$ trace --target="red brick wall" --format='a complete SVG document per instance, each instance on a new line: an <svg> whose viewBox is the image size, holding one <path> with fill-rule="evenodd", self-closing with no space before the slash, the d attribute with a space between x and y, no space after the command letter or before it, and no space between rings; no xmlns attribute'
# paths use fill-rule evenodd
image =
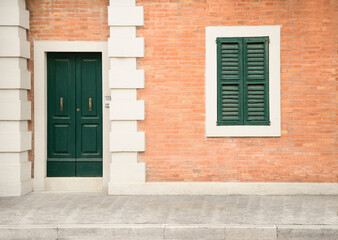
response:
<svg viewBox="0 0 338 240"><path fill-rule="evenodd" d="M337 29L333 28L337 21L337 1L329 0L211 0L137 0L138 5L144 6L145 14L145 26L139 28L138 35L145 38L145 57L138 60L139 68L146 70L146 88L138 91L138 98L146 101L146 120L139 123L139 130L146 132L146 152L140 155L140 161L147 162L147 181L244 181L301 182L338 182L337 138L336 71ZM205 26L238 26L240 25L281 25L281 81L282 111L282 138L205 138Z"/></svg>
<svg viewBox="0 0 338 240"><path fill-rule="evenodd" d="M146 152L140 155L140 161L147 162L147 181L249 181L304 182L338 182L338 162L335 155L337 147L336 74L336 68L337 30L333 27L337 20L337 1L331 0L250 0L137 0L137 4L145 7L145 26L138 28L138 35L145 37L146 57L139 59L139 69L146 69L146 88L138 91L139 99L146 99L146 120L139 123L139 129L146 132ZM204 90L205 74L205 26L269 25L281 25L281 47L282 137L278 138L205 138L205 94ZM33 41L38 40L100 41L106 41L109 35L107 24L107 12L108 0L27 0L27 6L31 16L31 28L27 37L32 44L31 59L33 59ZM32 73L32 90L34 86L33 60L29 60L29 68ZM29 94L33 101L33 89ZM29 157L33 161L33 151ZM30 129L34 129L31 120Z"/></svg>
<svg viewBox="0 0 338 240"><path fill-rule="evenodd" d="M32 89L29 94L29 98L33 103L34 93L34 76L33 72L34 64L33 60L34 58L33 51L35 41L43 40L47 41L107 41L109 36L108 17L107 8L110 0L26 0L26 6L30 13L30 29L28 35L28 39L31 44L31 60L28 61L28 67L32 74ZM34 104L32 104L32 121L30 121L29 126L30 130L33 131ZM33 163L34 153L32 149L29 156ZM33 137L32 143L34 148L34 135Z"/></svg>

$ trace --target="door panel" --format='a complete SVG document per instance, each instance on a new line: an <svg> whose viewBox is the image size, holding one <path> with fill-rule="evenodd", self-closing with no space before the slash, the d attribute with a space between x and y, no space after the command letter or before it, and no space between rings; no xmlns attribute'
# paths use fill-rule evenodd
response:
<svg viewBox="0 0 338 240"><path fill-rule="evenodd" d="M74 59L65 57L66 56L60 56L58 59L57 56L54 60L55 66L55 79L52 84L55 92L54 97L55 105L54 103L55 109L55 116L71 117L70 108L71 103L73 105L70 93L73 89L73 83L72 79L74 76L73 68L74 66Z"/></svg>
<svg viewBox="0 0 338 240"><path fill-rule="evenodd" d="M71 146L70 142L71 138L71 132L70 125L68 124L54 124L54 129L53 127L54 133L53 131L55 147L54 148L54 153L57 154L66 154L70 155L71 153Z"/></svg>
<svg viewBox="0 0 338 240"><path fill-rule="evenodd" d="M100 151L98 142L99 142L98 138L100 137L99 130L99 126L96 124L83 124L82 127L81 132L82 134L81 141L82 139L81 148L82 146L81 151L82 155L86 155L96 154Z"/></svg>
<svg viewBox="0 0 338 240"><path fill-rule="evenodd" d="M76 138L78 139L76 147L77 165L77 173L83 176L93 176L93 169L102 172L102 161L94 161L92 160L102 159L102 103L101 88L102 90L101 81L101 59L99 54L90 54L84 53L77 56L76 71L76 83L77 89L81 89L81 91L76 90L77 108L81 110L76 112Z"/></svg>
<svg viewBox="0 0 338 240"><path fill-rule="evenodd" d="M74 176L75 170L75 159L76 155L75 146L75 112L71 110L75 108L75 96L71 93L75 88L75 57L72 55L59 53L57 54L48 54L47 59L47 88L48 92L47 103L48 121L47 134L47 176L51 177L60 176Z"/></svg>
<svg viewBox="0 0 338 240"><path fill-rule="evenodd" d="M101 55L98 53L47 53L47 88L48 92L47 103L48 108L47 147L47 177L70 176L102 176L102 96L101 91L102 87L101 60Z"/></svg>
<svg viewBox="0 0 338 240"><path fill-rule="evenodd" d="M82 91L78 93L81 100L82 110L81 117L98 117L97 112L98 108L97 103L97 99L100 87L97 74L98 70L98 59L96 59L85 57L81 57L80 61L78 62L79 66L77 74L78 74L79 80L78 85L81 85Z"/></svg>

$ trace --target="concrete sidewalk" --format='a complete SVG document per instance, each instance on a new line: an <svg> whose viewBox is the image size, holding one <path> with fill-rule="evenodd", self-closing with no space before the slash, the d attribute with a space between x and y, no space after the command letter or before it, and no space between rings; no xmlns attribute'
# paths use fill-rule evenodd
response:
<svg viewBox="0 0 338 240"><path fill-rule="evenodd" d="M90 193L32 193L22 197L10 197L0 198L0 239L42 239L46 240L65 239L93 240L100 239L142 239L146 240L161 239L198 239L273 240L280 239L315 240L338 240L338 196L108 196L104 194Z"/></svg>

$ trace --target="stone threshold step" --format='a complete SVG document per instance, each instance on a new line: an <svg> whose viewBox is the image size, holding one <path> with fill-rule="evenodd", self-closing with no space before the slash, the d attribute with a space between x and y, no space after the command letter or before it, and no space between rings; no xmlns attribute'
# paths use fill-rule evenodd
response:
<svg viewBox="0 0 338 240"><path fill-rule="evenodd" d="M0 240L113 240L117 239L122 240L191 240L284 240L289 240L293 239L300 240L338 240L338 225L248 225L210 224L60 224L58 225L0 225Z"/></svg>

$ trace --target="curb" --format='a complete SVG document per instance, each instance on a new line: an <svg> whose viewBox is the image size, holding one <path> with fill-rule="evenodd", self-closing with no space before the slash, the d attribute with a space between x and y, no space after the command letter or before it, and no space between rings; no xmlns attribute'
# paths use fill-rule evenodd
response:
<svg viewBox="0 0 338 240"><path fill-rule="evenodd" d="M30 239L39 240L81 240L113 240L117 239L122 240L188 240L192 239L197 240L287 240L293 239L302 240L336 240L338 235L338 225L240 225L218 224L184 224L180 225L176 224L62 224L58 225L0 225L0 240L26 240Z"/></svg>

